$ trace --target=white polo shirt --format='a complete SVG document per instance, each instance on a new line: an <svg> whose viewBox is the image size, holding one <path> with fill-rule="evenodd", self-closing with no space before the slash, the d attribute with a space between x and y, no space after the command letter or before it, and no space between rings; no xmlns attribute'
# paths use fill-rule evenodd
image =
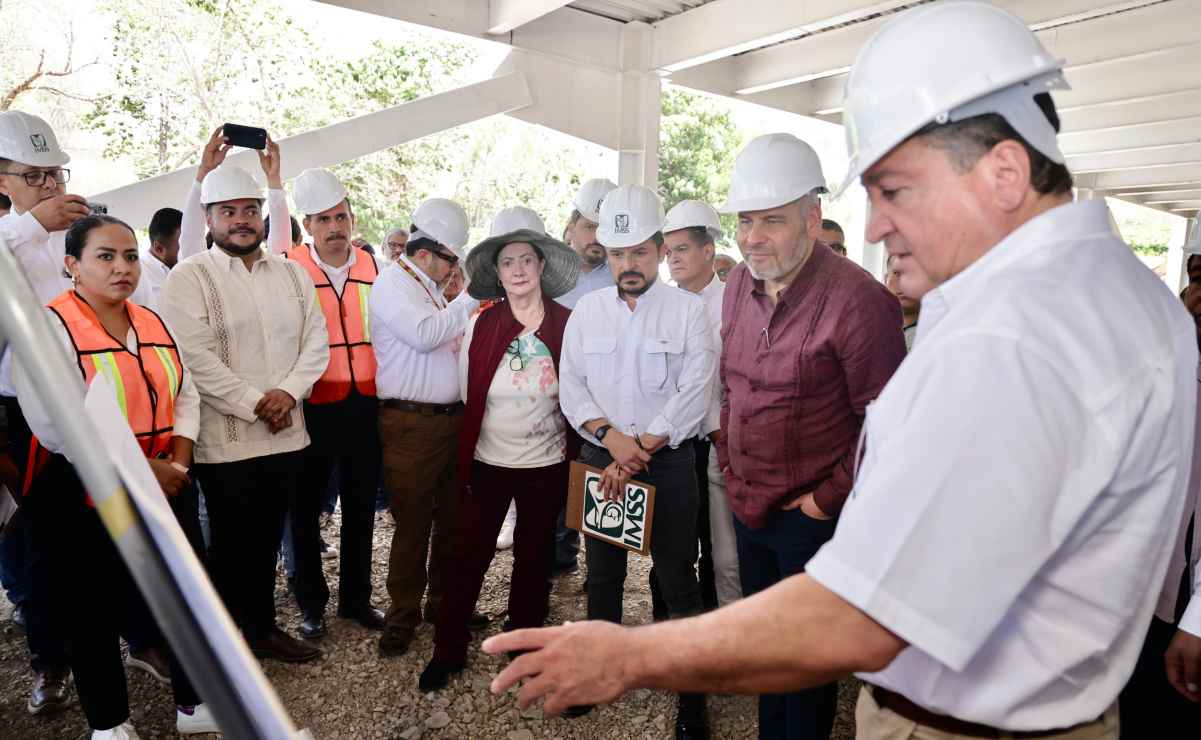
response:
<svg viewBox="0 0 1201 740"><path fill-rule="evenodd" d="M705 307L707 317L710 324L715 351L720 359L721 345L722 310L723 308L725 284L714 273L709 283L700 291L699 295ZM719 373L715 371L713 386L711 390L709 408L700 430L701 437L707 438L709 434L720 429L721 386Z"/></svg>
<svg viewBox="0 0 1201 740"><path fill-rule="evenodd" d="M1024 224L967 269L923 297L919 341L866 415L860 471L834 537L807 565L806 573L911 644L884 671L862 677L937 712L1009 730L1047 730L1096 719L1112 704L1134 669L1159 592L1183 507L1192 456L1198 355L1195 326L1179 301L1112 231L1104 200L1061 205Z"/></svg>
<svg viewBox="0 0 1201 740"><path fill-rule="evenodd" d="M171 269L148 249L140 254L141 275L135 296L131 296L131 300L158 312L159 297Z"/></svg>
<svg viewBox="0 0 1201 740"><path fill-rule="evenodd" d="M405 255L395 267L381 272L374 283L369 302L372 343L377 361L376 387L379 398L449 405L459 400L458 354L470 317L480 304L465 290L448 306L439 286Z"/></svg>
<svg viewBox="0 0 1201 740"><path fill-rule="evenodd" d="M640 298L632 311L613 286L581 297L565 328L560 364L560 403L567 420L589 443L601 444L582 429L585 422L604 417L622 434L643 433L667 437L674 448L696 435L707 412L717 357L703 303L698 297L657 280Z"/></svg>

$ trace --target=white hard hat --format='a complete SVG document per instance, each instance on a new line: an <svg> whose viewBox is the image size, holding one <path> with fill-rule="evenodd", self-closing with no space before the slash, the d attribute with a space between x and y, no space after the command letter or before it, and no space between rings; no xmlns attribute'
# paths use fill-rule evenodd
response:
<svg viewBox="0 0 1201 740"><path fill-rule="evenodd" d="M222 164L207 174L201 185L201 201L203 205L241 199L263 199L262 187L250 172L240 167L230 164Z"/></svg>
<svg viewBox="0 0 1201 740"><path fill-rule="evenodd" d="M1184 252L1189 255L1201 255L1201 217L1193 219L1193 228L1191 238L1187 240L1183 248Z"/></svg>
<svg viewBox="0 0 1201 740"><path fill-rule="evenodd" d="M0 113L0 158L7 159L33 167L59 167L68 163L70 158L60 147L53 130L45 120L37 116L14 110L10 110Z"/></svg>
<svg viewBox="0 0 1201 740"><path fill-rule="evenodd" d="M617 188L616 184L605 178L589 179L582 184L573 202L574 207L585 219L599 224L601 203L610 192Z"/></svg>
<svg viewBox="0 0 1201 740"><path fill-rule="evenodd" d="M349 197L345 187L333 173L323 168L310 168L305 170L298 176L293 185L293 196L298 210L306 216L320 213L336 206Z"/></svg>
<svg viewBox="0 0 1201 740"><path fill-rule="evenodd" d="M1019 18L987 2L964 0L960 2L930 4L907 11L885 25L859 52L846 82L843 118L850 161L849 171L839 193L912 134L931 122L945 123L987 113L999 113L1032 146L1055 162L1064 162L1055 140L1055 130L1033 100L1035 94L1068 87L1062 76L1063 61L1052 56Z"/></svg>
<svg viewBox="0 0 1201 740"><path fill-rule="evenodd" d="M735 160L728 198L720 209L723 214L762 210L779 207L800 199L815 189L825 189L826 183L818 156L812 147L792 134L776 133L756 137L744 147Z"/></svg>
<svg viewBox="0 0 1201 740"><path fill-rule="evenodd" d="M722 237L722 230L719 216L715 209L707 203L696 200L684 200L677 204L667 212L662 228L664 234L678 230L693 227L704 227L714 243Z"/></svg>
<svg viewBox="0 0 1201 740"><path fill-rule="evenodd" d="M661 230L664 218L664 212L660 198L648 188L638 185L623 185L611 191L604 199L600 208L597 235L597 241L606 248L617 249L635 246L645 242Z"/></svg>
<svg viewBox="0 0 1201 740"><path fill-rule="evenodd" d="M489 236L495 237L522 230L529 230L541 233L546 233L544 222L534 210L521 206L517 206L503 209L496 214L492 221Z"/></svg>
<svg viewBox="0 0 1201 740"><path fill-rule="evenodd" d="M420 204L413 214L412 221L417 230L410 235L411 240L426 238L449 248L460 258L464 258L466 253L464 248L468 240L469 221L463 207L451 200L442 198L430 198Z"/></svg>

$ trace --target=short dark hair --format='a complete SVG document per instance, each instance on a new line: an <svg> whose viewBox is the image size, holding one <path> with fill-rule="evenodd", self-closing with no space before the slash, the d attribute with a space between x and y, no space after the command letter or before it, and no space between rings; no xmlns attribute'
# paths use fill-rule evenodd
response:
<svg viewBox="0 0 1201 740"><path fill-rule="evenodd" d="M1026 150L1031 166L1031 186L1042 195L1070 193L1074 179L1065 164L1055 162L1033 147L1000 114L988 113L945 124L929 123L910 138L922 137L929 145L947 152L958 173L966 173L987 153L1003 140L1015 140ZM1057 133L1060 129L1060 121L1050 93L1038 93L1033 98Z"/></svg>
<svg viewBox="0 0 1201 740"><path fill-rule="evenodd" d="M169 238L180 228L182 221L182 212L176 208L166 207L156 211L151 220L148 229L149 238L153 241L164 241Z"/></svg>
<svg viewBox="0 0 1201 740"><path fill-rule="evenodd" d="M0 209L10 210L12 206L12 202L8 196L0 193Z"/></svg>
<svg viewBox="0 0 1201 740"><path fill-rule="evenodd" d="M707 228L703 226L690 226L685 229L687 235L694 245L702 248L708 244L715 244L715 241Z"/></svg>
<svg viewBox="0 0 1201 740"><path fill-rule="evenodd" d="M436 252L438 245L434 240L423 237L416 239L411 239L406 243L405 252L407 256L412 257L420 250L424 249L431 252Z"/></svg>
<svg viewBox="0 0 1201 740"><path fill-rule="evenodd" d="M664 237L662 231L656 231L651 237L651 239L655 244L657 248L662 247L664 243Z"/></svg>
<svg viewBox="0 0 1201 740"><path fill-rule="evenodd" d="M103 214L92 214L79 219L72 224L65 234L65 253L79 260L86 243L88 235L91 231L106 225L119 225L129 230L130 234L136 236L132 228L125 222L117 218Z"/></svg>
<svg viewBox="0 0 1201 740"><path fill-rule="evenodd" d="M842 235L844 232L841 226L835 221L831 219L823 219L821 223L821 229L828 231L836 231Z"/></svg>

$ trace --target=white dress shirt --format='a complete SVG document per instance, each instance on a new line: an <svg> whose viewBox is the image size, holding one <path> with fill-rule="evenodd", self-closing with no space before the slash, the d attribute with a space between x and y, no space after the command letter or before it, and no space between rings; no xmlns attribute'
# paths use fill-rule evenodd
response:
<svg viewBox="0 0 1201 740"><path fill-rule="evenodd" d="M312 385L325 372L329 356L327 328L311 279L301 266L282 257L262 254L248 271L241 259L214 247L179 263L170 273L161 296L161 313L177 333L181 353L201 396L201 428L194 455L198 463L222 463L299 450L309 443L300 401L309 395ZM274 435L253 411L266 392L279 387L297 401L291 416L292 426Z"/></svg>
<svg viewBox="0 0 1201 740"><path fill-rule="evenodd" d="M1179 301L1112 231L1104 200L1059 206L1025 223L965 270L923 297L918 342L865 416L859 472L834 537L805 567L808 574L910 644L885 670L862 678L899 693L932 711L1009 730L1044 730L1094 720L1113 703L1133 670L1164 578L1185 498L1193 447L1198 355L1195 326Z"/></svg>
<svg viewBox="0 0 1201 740"><path fill-rule="evenodd" d="M179 241L180 249L178 259L181 262L189 257L206 251L205 235L207 230L206 214L201 199L201 184L194 179L182 212ZM292 247L291 237L290 214L287 206L286 195L282 189L268 189L267 194L268 214L272 224L277 226L272 229L266 241L270 254L282 254Z"/></svg>
<svg viewBox="0 0 1201 740"><path fill-rule="evenodd" d="M50 415L39 397L33 392L29 377L19 361L14 366L13 378L23 414L30 428L45 449L54 454L65 454L63 441ZM200 398L185 363L178 395L175 400L173 427L173 436L190 439L195 442L198 435L200 423ZM76 353L70 334L57 316L51 314L50 323L56 330L67 356L74 358ZM129 351L136 354L140 351L135 331L131 327L125 338L125 344ZM175 340L175 336L168 325L168 331ZM78 379L83 386L83 377Z"/></svg>
<svg viewBox="0 0 1201 740"><path fill-rule="evenodd" d="M561 305L574 310L580 298L594 291L609 287L614 287L615 283L607 261L587 272L581 270L576 284L571 291L555 299Z"/></svg>
<svg viewBox="0 0 1201 740"><path fill-rule="evenodd" d="M582 428L590 420L604 418L623 434L643 433L668 437L672 448L697 435L708 410L717 357L705 308L699 297L656 280L631 310L614 286L582 296L565 329L560 366L560 401L567 420L589 443L601 444Z"/></svg>
<svg viewBox="0 0 1201 740"><path fill-rule="evenodd" d="M352 247L347 261L341 267L334 267L323 261L315 247L311 245L306 245L311 257L320 269L324 272L340 297L343 293L350 271L356 263L360 250ZM373 256L364 252L364 254L376 263L376 271L379 272L379 261Z"/></svg>
<svg viewBox="0 0 1201 740"><path fill-rule="evenodd" d="M47 232L31 212L18 213L15 207L10 213L0 218L0 234L21 266L36 295L43 305L72 287L70 279L66 276L64 263L65 251L65 231ZM6 349L0 357L0 395L11 397L17 396L12 380L12 359L10 350Z"/></svg>
<svg viewBox="0 0 1201 740"><path fill-rule="evenodd" d="M379 398L449 405L459 400L458 355L463 336L472 315L480 304L465 290L447 306L440 287L406 256L401 256L401 262L412 270L412 275L399 265L380 273L373 287L369 301L372 342L377 361L376 387Z"/></svg>
<svg viewBox="0 0 1201 740"><path fill-rule="evenodd" d="M1178 529L1177 537L1155 614L1158 618L1169 623L1174 622L1177 602L1181 581L1186 569L1191 568L1193 578L1187 607L1178 624L1178 628L1201 638L1201 570L1197 569L1201 562L1201 393L1199 392L1194 435L1194 445L1188 491L1188 497ZM1192 550L1185 552L1187 530L1190 520L1195 522ZM1197 367L1197 381L1201 392L1201 363Z"/></svg>
<svg viewBox="0 0 1201 740"><path fill-rule="evenodd" d="M171 269L149 250L145 250L140 255L141 275L135 294L130 299L157 312L159 308L159 297ZM138 300L139 296L143 300Z"/></svg>
<svg viewBox="0 0 1201 740"><path fill-rule="evenodd" d="M703 302L713 338L715 352L720 356L722 342L721 337L722 313L725 285L714 273L711 280L698 294ZM707 439L712 432L720 430L721 385L720 374L715 372L713 388L711 392L709 408L701 427L701 436Z"/></svg>

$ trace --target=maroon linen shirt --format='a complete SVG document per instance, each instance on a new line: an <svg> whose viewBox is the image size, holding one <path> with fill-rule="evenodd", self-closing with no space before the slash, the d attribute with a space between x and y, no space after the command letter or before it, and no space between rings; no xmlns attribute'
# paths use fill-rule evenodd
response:
<svg viewBox="0 0 1201 740"><path fill-rule="evenodd" d="M876 398L906 354L898 299L862 268L819 244L774 307L760 280L755 280L744 263L734 268L728 275L722 314L720 373L723 392L718 460L726 475L727 493L734 514L749 528L763 527L770 513L802 493L814 492L816 504L827 514L838 515L851 489L858 436L867 405Z"/></svg>

